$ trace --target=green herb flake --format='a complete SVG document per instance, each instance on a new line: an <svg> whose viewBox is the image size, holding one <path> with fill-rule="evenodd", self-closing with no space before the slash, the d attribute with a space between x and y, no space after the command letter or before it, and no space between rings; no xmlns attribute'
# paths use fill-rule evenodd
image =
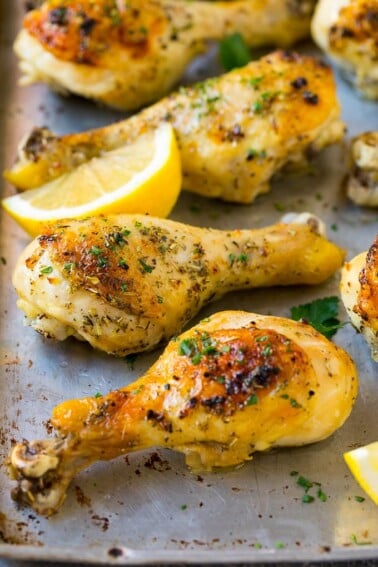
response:
<svg viewBox="0 0 378 567"><path fill-rule="evenodd" d="M372 545L372 542L370 541L364 541L358 540L356 534L352 534L351 537L352 542L356 545Z"/></svg>
<svg viewBox="0 0 378 567"><path fill-rule="evenodd" d="M317 492L317 496L320 501L325 502L327 501L327 495L323 492L321 488L318 488Z"/></svg>
<svg viewBox="0 0 378 567"><path fill-rule="evenodd" d="M311 503L316 499L313 496L307 493L303 495L302 500L303 503Z"/></svg>
<svg viewBox="0 0 378 567"><path fill-rule="evenodd" d="M89 249L89 253L95 256L100 256L102 253L102 249L96 246L92 246L90 250Z"/></svg>
<svg viewBox="0 0 378 567"><path fill-rule="evenodd" d="M354 496L354 500L359 503L361 503L365 501L365 498L361 496Z"/></svg>
<svg viewBox="0 0 378 567"><path fill-rule="evenodd" d="M246 404L248 406L254 405L258 404L259 400L257 395L255 394L253 394L247 399Z"/></svg>
<svg viewBox="0 0 378 567"><path fill-rule="evenodd" d="M261 549L263 547L261 543L259 542L257 542L254 544L254 548L257 549Z"/></svg>
<svg viewBox="0 0 378 567"><path fill-rule="evenodd" d="M99 392L96 392L94 396L95 399L96 397L96 399L104 396L103 395L103 394Z"/></svg>
<svg viewBox="0 0 378 567"><path fill-rule="evenodd" d="M183 510L183 511L187 509L187 505L185 504L181 505L181 510Z"/></svg>
<svg viewBox="0 0 378 567"><path fill-rule="evenodd" d="M261 82L264 78L264 76L260 76L258 77L254 77L248 80L248 83L255 88L259 86Z"/></svg>
<svg viewBox="0 0 378 567"><path fill-rule="evenodd" d="M262 351L262 355L265 357L271 356L273 351L271 345L266 345Z"/></svg>
<svg viewBox="0 0 378 567"><path fill-rule="evenodd" d="M302 487L307 491L312 487L314 483L307 479L301 475L302 476L299 476L297 480L297 484Z"/></svg>
<svg viewBox="0 0 378 567"><path fill-rule="evenodd" d="M73 270L74 264L75 263L70 262L65 264L64 265L63 269L66 271L71 272Z"/></svg>
<svg viewBox="0 0 378 567"><path fill-rule="evenodd" d="M223 68L227 71L231 71L232 69L245 66L251 59L251 53L245 41L240 33L234 33L234 34L224 37L219 45L219 57Z"/></svg>
<svg viewBox="0 0 378 567"><path fill-rule="evenodd" d="M281 541L277 541L275 544L275 548L278 549L282 549L286 547L286 544L285 543Z"/></svg>
<svg viewBox="0 0 378 567"><path fill-rule="evenodd" d="M51 266L45 266L40 269L40 274L51 274L53 271L53 267Z"/></svg>
<svg viewBox="0 0 378 567"><path fill-rule="evenodd" d="M191 356L196 352L197 348L194 339L185 339L180 342L180 343L178 347L178 351L180 355Z"/></svg>
<svg viewBox="0 0 378 567"><path fill-rule="evenodd" d="M129 269L129 265L127 263L125 259L121 259L118 263L118 266L126 270Z"/></svg>
<svg viewBox="0 0 378 567"><path fill-rule="evenodd" d="M141 257L138 261L141 266L143 270L143 272L150 273L155 269L155 266L150 265L145 262Z"/></svg>
<svg viewBox="0 0 378 567"><path fill-rule="evenodd" d="M293 307L290 310L292 319L310 324L318 331L330 339L335 334L339 328L343 327L338 318L339 300L337 296L324 297L326 298L317 299L309 303Z"/></svg>
<svg viewBox="0 0 378 567"><path fill-rule="evenodd" d="M293 469L290 473L290 476L297 476L299 474L298 471L294 470Z"/></svg>
<svg viewBox="0 0 378 567"><path fill-rule="evenodd" d="M300 403L299 404L295 398L290 398L290 403L291 407L296 408L300 408L302 407Z"/></svg>
<svg viewBox="0 0 378 567"><path fill-rule="evenodd" d="M202 357L200 353L196 353L191 359L192 364L197 365L201 362Z"/></svg>

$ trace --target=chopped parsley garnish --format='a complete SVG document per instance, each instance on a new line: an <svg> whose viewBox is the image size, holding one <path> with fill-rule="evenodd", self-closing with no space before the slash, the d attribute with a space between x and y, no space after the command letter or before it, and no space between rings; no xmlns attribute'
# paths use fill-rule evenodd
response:
<svg viewBox="0 0 378 567"><path fill-rule="evenodd" d="M40 272L42 274L51 274L53 271L53 267L51 266L46 266L42 268L41 267Z"/></svg>
<svg viewBox="0 0 378 567"><path fill-rule="evenodd" d="M352 542L356 545L370 545L373 543L370 541L364 541L358 540L356 534L352 534L351 536Z"/></svg>
<svg viewBox="0 0 378 567"><path fill-rule="evenodd" d="M285 543L281 541L277 541L275 544L275 548L278 549L282 549L286 547Z"/></svg>
<svg viewBox="0 0 378 567"><path fill-rule="evenodd" d="M235 68L236 68L245 66L251 59L251 53L245 41L240 33L235 33L226 37L219 43L219 55L222 66L227 72Z"/></svg>
<svg viewBox="0 0 378 567"><path fill-rule="evenodd" d="M194 339L185 339L180 342L178 350L180 355L193 356L197 349L197 347Z"/></svg>
<svg viewBox="0 0 378 567"><path fill-rule="evenodd" d="M247 161L250 161L256 158L262 159L266 158L266 150L257 150L253 148L251 148L247 150Z"/></svg>
<svg viewBox="0 0 378 567"><path fill-rule="evenodd" d="M89 249L90 254L94 255L95 256L100 256L102 253L102 249L96 246L92 246L90 250Z"/></svg>
<svg viewBox="0 0 378 567"><path fill-rule="evenodd" d="M230 264L232 267L235 262L239 262L243 264L247 263L248 259L248 255L245 253L240 253L239 255L233 254L235 253L230 253L228 257Z"/></svg>
<svg viewBox="0 0 378 567"><path fill-rule="evenodd" d="M355 496L354 499L356 501L359 503L361 503L365 501L365 498L361 496Z"/></svg>
<svg viewBox="0 0 378 567"><path fill-rule="evenodd" d="M95 392L97 393L94 395L94 399L95 397L96 399L104 396L103 395L103 394L99 392Z"/></svg>
<svg viewBox="0 0 378 567"><path fill-rule="evenodd" d="M259 404L258 403L259 400L256 394L253 394L247 399L246 404L247 406Z"/></svg>
<svg viewBox="0 0 378 567"><path fill-rule="evenodd" d="M138 261L140 264L144 272L149 273L151 273L155 268L155 266L150 265L145 262L141 257Z"/></svg>
<svg viewBox="0 0 378 567"><path fill-rule="evenodd" d="M305 504L313 503L316 498L322 502L327 502L327 496L324 492L321 487L321 483L314 481L312 481L301 475L296 471L291 471L289 476L297 476L296 484L304 489L304 493L300 501ZM315 495L311 494L310 491L313 487L317 487Z"/></svg>
<svg viewBox="0 0 378 567"><path fill-rule="evenodd" d="M324 297L326 298L317 299L309 303L297 306L291 308L291 316L294 320L308 323L314 327L318 331L330 339L343 325L338 318L339 298L336 296Z"/></svg>
<svg viewBox="0 0 378 567"><path fill-rule="evenodd" d="M201 336L197 340L192 338L184 339L179 343L178 350L179 354L181 355L190 357L192 364L199 364L203 356L208 356L206 355L214 356L220 354L220 352L217 348L217 343L215 343L209 334L204 331Z"/></svg>

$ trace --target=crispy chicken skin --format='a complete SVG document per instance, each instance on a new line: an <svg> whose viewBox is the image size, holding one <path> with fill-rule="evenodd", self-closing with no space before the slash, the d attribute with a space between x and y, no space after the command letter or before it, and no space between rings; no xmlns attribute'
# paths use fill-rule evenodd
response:
<svg viewBox="0 0 378 567"><path fill-rule="evenodd" d="M15 42L15 50L20 59L24 84L45 81L58 90L75 93L123 110L134 110L157 100L168 93L179 80L189 62L206 48L206 41L219 39L228 34L240 32L249 46L272 45L286 47L308 35L315 0L245 0L229 2L218 2L170 0L81 0L48 0L25 16L23 27Z"/></svg>
<svg viewBox="0 0 378 567"><path fill-rule="evenodd" d="M45 183L104 151L130 143L140 134L168 120L172 125L178 141L182 160L184 188L202 195L240 203L250 203L260 194L268 191L271 177L286 165L303 166L309 155L341 139L344 133L344 126L340 119L340 110L331 69L316 58L278 51L235 71L183 89L128 119L100 129L59 137L44 129L36 129L21 145L17 162L11 170L5 173L8 180L21 189L36 187Z"/></svg>
<svg viewBox="0 0 378 567"><path fill-rule="evenodd" d="M348 197L358 205L370 207L378 207L378 131L371 131L360 134L352 140L351 149L352 170L347 182L347 191Z"/></svg>
<svg viewBox="0 0 378 567"><path fill-rule="evenodd" d="M118 215L106 217L97 217L81 221L69 221L48 227L45 232L25 249L14 272L13 282L19 296L18 305L26 314L30 324L43 335L61 340L71 335L87 341L94 347L119 356L150 349L181 331L185 324L208 302L232 290L280 285L317 284L331 276L343 264L344 252L318 233L318 226L314 217L299 217L290 224L280 223L262 229L223 231L193 227L167 220L143 216Z"/></svg>
<svg viewBox="0 0 378 567"><path fill-rule="evenodd" d="M345 73L347 77L365 97L372 99L378 99L378 0L319 0L312 22L312 34L315 41L341 68Z"/></svg>
<svg viewBox="0 0 378 567"><path fill-rule="evenodd" d="M345 264L342 270L341 289L341 296L351 321L358 331L362 333L371 348L373 359L378 362L378 235L368 251L360 254Z"/></svg>
<svg viewBox="0 0 378 567"><path fill-rule="evenodd" d="M121 455L155 446L165 447L184 453L189 467L195 471L210 471L220 467L233 467L251 459L254 452L279 447L303 445L325 439L341 426L350 413L357 394L358 380L355 367L349 356L307 324L281 318L236 311L225 311L212 316L170 342L163 354L144 376L134 383L100 398L86 398L64 402L53 410L52 424L58 434L55 439L19 443L12 449L10 475L18 481L12 495L18 502L30 504L39 514L50 515L57 511L64 499L68 485L77 472L98 460L109 460Z"/></svg>

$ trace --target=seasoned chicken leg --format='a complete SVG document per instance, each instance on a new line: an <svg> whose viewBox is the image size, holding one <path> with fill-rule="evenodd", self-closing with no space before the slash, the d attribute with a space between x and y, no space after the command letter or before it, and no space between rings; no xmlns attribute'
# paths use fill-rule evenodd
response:
<svg viewBox="0 0 378 567"><path fill-rule="evenodd" d="M317 233L318 226L311 216L308 224L280 223L263 229L224 231L199 228L146 216L119 215L64 222L51 226L28 246L20 258L12 280L19 296L18 305L26 314L30 324L43 335L61 340L71 335L87 341L93 346L109 353L122 356L131 353L150 349L181 331L184 326L206 303L232 290L279 285L302 284L317 284L331 276L342 264L345 253Z"/></svg>
<svg viewBox="0 0 378 567"><path fill-rule="evenodd" d="M18 161L11 171L5 173L10 182L21 188L37 187L61 175L102 152L133 142L138 135L157 126L163 121L169 121L173 126L180 148L184 178L184 188L209 197L219 197L225 200L243 203L251 202L261 193L268 191L270 178L286 165L303 165L309 155L338 140L343 136L344 126L339 117L340 111L331 70L315 58L280 52L276 52L238 70L179 91L131 118L100 129L59 137L44 129L36 129L21 146Z"/></svg>
<svg viewBox="0 0 378 567"><path fill-rule="evenodd" d="M372 131L363 133L355 137L352 141L351 150L352 164L352 170L347 183L347 193L349 198L359 205L373 207L378 207L378 131Z"/></svg>
<svg viewBox="0 0 378 567"><path fill-rule="evenodd" d="M252 458L253 452L278 447L302 445L325 439L341 426L350 413L357 394L357 374L353 363L347 354L308 325L290 320L236 311L226 311L212 316L171 342L161 357L142 378L133 384L102 397L67 401L53 409L52 422L58 436L51 440L24 442L15 446L11 454L11 476L18 481L13 495L16 500L30 505L40 514L51 515L62 505L70 481L81 470L97 460L106 460L152 446L161 446L185 453L187 465L195 471L210 471L218 467L236 466Z"/></svg>
<svg viewBox="0 0 378 567"><path fill-rule="evenodd" d="M363 252L345 264L342 270L341 288L341 296L351 321L357 330L361 332L371 347L373 359L378 362L378 234L375 241L367 252Z"/></svg>
<svg viewBox="0 0 378 567"><path fill-rule="evenodd" d="M189 62L206 48L206 41L220 39L228 34L240 32L249 46L274 45L285 47L308 35L315 0L242 0L230 2L218 2L170 0L81 0L46 0L41 6L27 14L15 43L15 50L20 59L24 85L43 80L59 90L75 93L123 110L134 110L157 100L168 93L180 78Z"/></svg>
<svg viewBox="0 0 378 567"><path fill-rule="evenodd" d="M312 22L312 34L315 41L335 62L344 71L346 76L365 97L373 99L378 99L378 0L319 0Z"/></svg>

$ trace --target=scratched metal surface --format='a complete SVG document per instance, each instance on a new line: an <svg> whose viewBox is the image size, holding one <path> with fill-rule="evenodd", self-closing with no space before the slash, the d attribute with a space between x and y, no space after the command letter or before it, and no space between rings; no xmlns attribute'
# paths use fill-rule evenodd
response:
<svg viewBox="0 0 378 567"><path fill-rule="evenodd" d="M95 352L85 345L70 341L59 344L46 341L32 330L23 326L23 316L16 308L11 276L18 255L29 239L14 223L2 213L0 223L0 255L7 262L0 264L1 297L0 344L0 558L101 563L249 562L305 561L370 559L378 557L378 507L368 500L358 504L355 499L361 492L343 462L342 453L352 446L364 444L377 439L378 366L371 361L367 346L349 325L339 331L335 340L350 352L359 367L361 383L359 399L346 425L328 440L313 446L259 455L242 469L225 473L194 476L186 469L182 456L156 449L93 467L78 476L60 513L48 521L26 510L17 510L10 499L11 483L6 476L5 459L13 439L47 437L46 422L54 405L67 398L107 391L125 384L142 374L157 357L158 351L138 358L132 370L125 362ZM281 213L277 209L315 212L326 221L332 239L347 249L349 258L370 246L378 230L377 213L355 207L345 199L340 185L347 167L345 146L340 145L324 152L315 162L310 175L277 180L271 193L249 207L225 205L187 194L181 196L171 218L197 225L230 228L262 226L277 221ZM0 114L2 137L0 148L1 168L11 163L19 140L35 124L46 124L59 133L102 125L122 116L78 99L62 99L41 85L20 89L17 85L18 72L11 47L22 13L21 2L3 4L1 22L1 71ZM231 294L202 311L199 318L228 307L288 316L290 306L337 292L338 280L336 276L321 287L271 290ZM349 137L362 130L378 128L377 105L362 100L346 85L339 80L339 91ZM301 504L302 492L290 475L293 469L320 483L329 500L308 505ZM201 59L191 71L191 77L207 73L209 59ZM13 190L5 184L1 193L10 194Z"/></svg>

